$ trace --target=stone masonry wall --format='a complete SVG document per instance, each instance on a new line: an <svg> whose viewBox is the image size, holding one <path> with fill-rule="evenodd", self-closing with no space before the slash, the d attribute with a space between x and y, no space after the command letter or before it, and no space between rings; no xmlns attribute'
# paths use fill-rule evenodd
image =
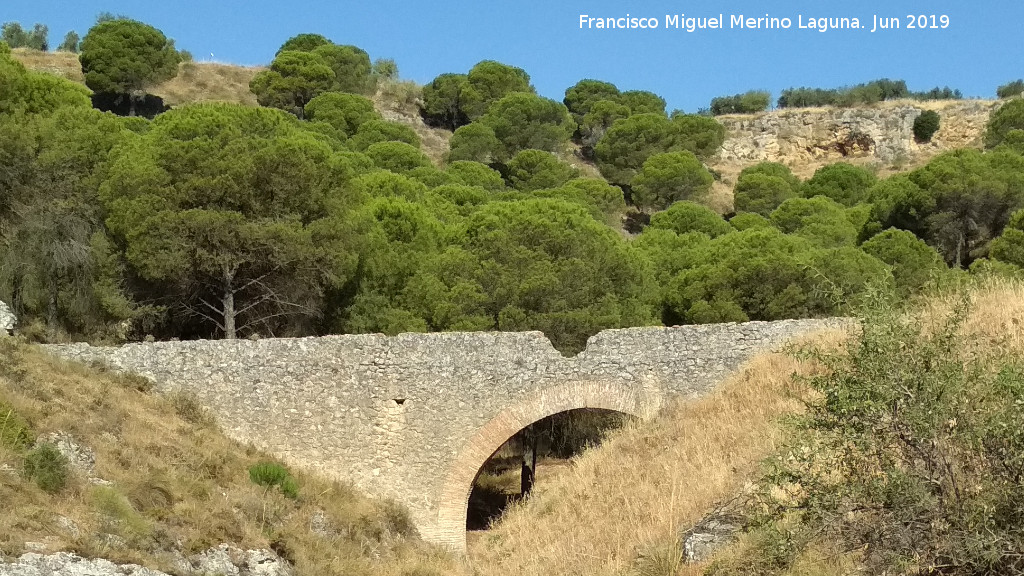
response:
<svg viewBox="0 0 1024 576"><path fill-rule="evenodd" d="M646 418L656 412L670 395L696 397L706 393L752 355L798 335L834 325L836 321L796 320L779 322L610 330L592 336L585 351L573 358L562 357L541 333L466 333L330 336L321 338L137 343L118 347L93 347L83 344L48 346L53 355L84 362L97 361L150 378L162 390L189 390L214 413L225 432L232 437L267 450L289 462L351 483L375 495L391 497L406 505L425 539L464 548L466 500L479 467L509 436L535 421L563 410L587 407L609 408Z"/></svg>

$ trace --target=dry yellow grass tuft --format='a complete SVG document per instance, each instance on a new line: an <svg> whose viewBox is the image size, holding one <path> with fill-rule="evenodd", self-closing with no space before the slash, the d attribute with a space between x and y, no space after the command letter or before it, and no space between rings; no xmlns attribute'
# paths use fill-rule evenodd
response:
<svg viewBox="0 0 1024 576"><path fill-rule="evenodd" d="M974 282L969 287L959 286L942 292L924 301L920 313L926 323L947 318L955 306L966 304L967 313L962 326L963 340L970 348L982 353L1024 353L1024 281L999 277L989 277Z"/></svg>
<svg viewBox="0 0 1024 576"><path fill-rule="evenodd" d="M162 98L167 105L176 106L189 103L217 101L257 106L256 97L249 91L249 82L263 68L255 67L246 67L228 64L204 62L188 62L180 64L177 78L150 88L151 93ZM50 73L84 84L84 78L77 54L66 52L44 52L23 48L12 50L14 57L31 70Z"/></svg>
<svg viewBox="0 0 1024 576"><path fill-rule="evenodd" d="M452 132L444 129L429 126L423 121L419 111L419 103L422 96L422 87L410 81L384 79L379 82L375 93L371 98L376 108L386 120L408 125L417 133L421 142L421 149L438 168L444 164Z"/></svg>
<svg viewBox="0 0 1024 576"><path fill-rule="evenodd" d="M199 102L225 102L251 106L257 106L256 96L249 90L249 83L262 68L246 67L217 63L190 62L181 64L176 78L154 87L152 93L163 98L166 104L173 106Z"/></svg>
<svg viewBox="0 0 1024 576"><path fill-rule="evenodd" d="M77 54L66 52L46 52L25 48L17 48L12 50L12 55L26 67L31 70L50 73L79 83L84 83L84 78Z"/></svg>
<svg viewBox="0 0 1024 576"><path fill-rule="evenodd" d="M26 448L0 442L0 554L21 554L26 542L41 542L51 551L67 550L120 562L131 562L166 571L174 568L176 553L187 556L226 542L243 548L273 548L295 563L299 574L407 574L419 569L424 574L459 574L463 570L456 560L416 539L405 511L390 502L369 499L347 486L293 470L299 485L299 498L289 499L278 490L266 490L250 481L248 467L273 458L225 438L191 397L168 397L146 391L147 383L143 379L115 375L99 369L58 361L34 348L0 337L0 405L27 422L32 436L41 439L59 431L95 453L94 477L105 481L97 484L84 469L73 472L67 488L51 496L20 473Z"/></svg>
<svg viewBox="0 0 1024 576"><path fill-rule="evenodd" d="M781 437L779 418L800 411L806 390L794 382L793 373L809 373L814 367L783 354L768 354L757 357L711 395L697 400L678 402L652 422L631 425L611 435L599 448L586 452L548 484L539 484L530 499L509 509L494 529L472 544L469 560L480 576L516 574L524 576L571 575L620 575L657 564L660 573L697 573L698 567L679 567L679 535L719 503L739 493L759 462L774 449ZM843 335L834 332L817 341L840 341Z"/></svg>

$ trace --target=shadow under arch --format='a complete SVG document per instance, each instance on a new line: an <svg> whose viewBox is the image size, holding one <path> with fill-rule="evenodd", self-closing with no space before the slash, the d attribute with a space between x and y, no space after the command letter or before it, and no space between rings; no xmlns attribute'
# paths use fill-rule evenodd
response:
<svg viewBox="0 0 1024 576"><path fill-rule="evenodd" d="M446 546L455 552L464 553L466 549L466 524L470 494L479 471L484 464L508 439L527 426L558 413L587 408L608 410L622 413L641 419L648 419L661 407L662 395L656 390L628 387L618 384L587 382L573 382L540 391L504 410L477 431L463 448L447 472L438 503L437 522L431 529L421 532L425 539Z"/></svg>

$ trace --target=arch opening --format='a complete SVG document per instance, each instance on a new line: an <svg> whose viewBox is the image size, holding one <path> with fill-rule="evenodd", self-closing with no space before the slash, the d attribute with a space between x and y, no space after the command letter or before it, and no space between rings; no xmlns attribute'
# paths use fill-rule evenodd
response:
<svg viewBox="0 0 1024 576"><path fill-rule="evenodd" d="M481 466L474 481L468 500L466 530L472 532L487 530L501 515L508 506L527 497L534 486L551 480L568 466L571 459L588 448L599 444L608 433L636 418L620 411L597 408L580 408L561 412L548 416L521 429L500 446Z"/></svg>
<svg viewBox="0 0 1024 576"><path fill-rule="evenodd" d="M467 440L453 461L449 464L437 497L436 521L425 525L420 534L428 541L445 546L458 553L466 552L467 516L470 494L482 467L506 442L524 428L555 414L577 409L603 409L622 413L638 418L649 418L660 408L664 392L656 381L641 381L629 387L610 381L574 381L541 390L519 400L493 417Z"/></svg>

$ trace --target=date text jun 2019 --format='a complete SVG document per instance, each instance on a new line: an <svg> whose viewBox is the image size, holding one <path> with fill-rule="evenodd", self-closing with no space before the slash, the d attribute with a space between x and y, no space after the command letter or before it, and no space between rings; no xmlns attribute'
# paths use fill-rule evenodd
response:
<svg viewBox="0 0 1024 576"><path fill-rule="evenodd" d="M863 19L855 16L841 16L813 17L800 14L792 16L749 16L741 14L701 16L697 17L684 14L670 14L663 17L630 15L605 17L580 14L579 19L579 29L604 30L623 29L646 30L663 29L693 32L708 30L798 30L822 32L837 30L865 30L870 31L946 29L950 27L951 21L948 15L929 14L898 16L886 16L875 14Z"/></svg>

